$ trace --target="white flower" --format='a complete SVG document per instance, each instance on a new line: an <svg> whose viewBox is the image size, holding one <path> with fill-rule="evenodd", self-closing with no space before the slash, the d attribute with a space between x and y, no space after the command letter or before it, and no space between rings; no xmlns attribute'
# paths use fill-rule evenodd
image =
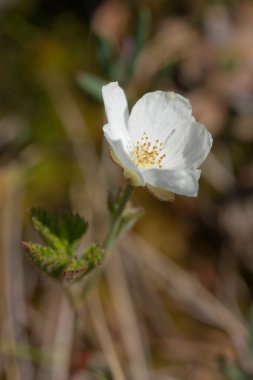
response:
<svg viewBox="0 0 253 380"><path fill-rule="evenodd" d="M146 186L159 198L165 200L173 199L175 193L188 196L198 196L198 182L201 171L199 167L205 159L211 149L212 141L211 135L204 126L196 121L192 114L190 102L182 96L171 92L158 91L145 94L134 106L129 116L126 97L123 90L119 87L118 82L113 82L103 87L102 91L108 122L103 129L106 138L111 147L112 158L124 169L124 175L129 178L133 186Z"/></svg>

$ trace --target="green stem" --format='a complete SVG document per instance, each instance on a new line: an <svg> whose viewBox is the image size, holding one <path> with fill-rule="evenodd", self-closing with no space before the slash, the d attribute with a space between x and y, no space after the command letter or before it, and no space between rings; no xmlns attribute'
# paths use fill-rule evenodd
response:
<svg viewBox="0 0 253 380"><path fill-rule="evenodd" d="M125 189L121 197L117 208L113 216L110 229L104 242L103 247L106 250L110 249L113 244L115 240L115 236L117 232L121 216L130 197L133 191L133 187L132 186L128 184Z"/></svg>
<svg viewBox="0 0 253 380"><path fill-rule="evenodd" d="M123 194L121 196L117 207L113 215L111 223L110 228L106 237L103 244L103 249L108 252L115 242L116 241L118 229L122 214L129 199L133 191L133 187L128 184L124 190ZM102 265L92 272L90 276L87 280L82 291L81 298L84 299L88 292L93 286L102 273L103 271L103 265Z"/></svg>

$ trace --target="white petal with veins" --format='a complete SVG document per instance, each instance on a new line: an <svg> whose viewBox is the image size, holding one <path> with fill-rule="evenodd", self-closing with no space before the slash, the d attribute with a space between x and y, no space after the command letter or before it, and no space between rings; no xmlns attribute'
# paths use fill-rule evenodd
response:
<svg viewBox="0 0 253 380"><path fill-rule="evenodd" d="M171 170L152 168L154 169L149 169L143 172L144 179L146 183L150 184L155 187L161 188L177 194L191 196L195 197L198 193L199 186L198 185L198 181L202 170L197 169L189 170Z"/></svg>
<svg viewBox="0 0 253 380"><path fill-rule="evenodd" d="M202 163L204 161L210 150L212 145L212 139L211 135L203 125L195 121L191 122L186 122L180 127L175 128L175 133L168 139L166 147L167 153L166 159L164 163L164 167L173 169L186 168L198 168Z"/></svg>
<svg viewBox="0 0 253 380"><path fill-rule="evenodd" d="M191 106L188 100L177 94L170 92L157 91L152 93L148 93L141 98L134 106L129 117L129 133L133 142L136 143L145 131L153 142L158 139L164 142L175 132L175 128L182 125L186 121L193 121L194 119L191 114L192 111Z"/></svg>
<svg viewBox="0 0 253 380"><path fill-rule="evenodd" d="M131 146L131 140L128 131L127 127L129 116L128 106L126 97L124 91L119 87L118 82L112 82L104 87L103 85L102 92L103 98L105 106L105 109L108 121L108 125L107 129L110 134L114 140L121 139L124 146L128 148L129 143Z"/></svg>

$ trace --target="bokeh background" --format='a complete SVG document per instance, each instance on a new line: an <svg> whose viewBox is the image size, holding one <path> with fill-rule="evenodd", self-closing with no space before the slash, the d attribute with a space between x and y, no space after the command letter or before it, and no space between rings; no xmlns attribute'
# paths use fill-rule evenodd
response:
<svg viewBox="0 0 253 380"><path fill-rule="evenodd" d="M253 2L249 0L202 1L198 0L74 0L0 0L0 207L1 213L0 302L0 380L110 380L166 380L223 380L247 380L253 377L253 321L251 315L253 291L253 165L252 161L253 133ZM123 185L120 170L110 160L102 132L105 117L101 99L101 85L117 79L125 90L131 105L147 91L162 90L175 91L188 97L192 103L194 116L208 128L214 139L213 149L203 167L199 196L195 198L177 197L174 203L159 202L145 189L136 189L132 201L134 205L144 207L145 214L132 231L115 247L98 286L92 290L76 315L67 300L61 285L41 274L29 262L22 247L22 240L38 240L29 222L29 209L34 206L43 206L52 211L71 209L77 211L89 221L90 229L83 242L83 247L94 240L101 242L106 232L108 217L106 207L107 190L115 191Z"/></svg>

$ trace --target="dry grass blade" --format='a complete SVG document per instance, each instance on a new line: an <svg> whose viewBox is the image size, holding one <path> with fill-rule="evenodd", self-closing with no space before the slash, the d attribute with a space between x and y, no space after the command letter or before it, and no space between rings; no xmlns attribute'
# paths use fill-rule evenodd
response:
<svg viewBox="0 0 253 380"><path fill-rule="evenodd" d="M55 335L53 352L54 352L53 358L52 369L52 380L68 380L69 376L69 370L72 350L72 346L74 327L75 320L74 316L74 312L66 298L67 297L62 296L59 309L58 310L58 321L56 330Z"/></svg>
<svg viewBox="0 0 253 380"><path fill-rule="evenodd" d="M61 287L51 283L51 279L45 282L45 291L41 302L42 306L40 312L43 317L35 315L33 328L35 336L41 337L41 346L48 355L49 360L46 366L41 365L39 368L36 380L57 379L65 380L69 378L69 370L72 351L72 345L74 329L74 313L69 303L63 294Z"/></svg>
<svg viewBox="0 0 253 380"><path fill-rule="evenodd" d="M24 327L28 325L26 311L24 281L21 246L21 236L22 214L24 189L23 184L20 180L20 168L11 167L6 173L2 173L6 178L6 183L5 198L3 201L2 218L1 225L3 232L3 253L1 267L1 275L2 283L1 287L2 295L2 310L4 310L3 321L4 319L1 340L2 351L13 353L11 358L5 360L6 378L10 380L26 380L33 379L34 371L33 367L29 361L21 359L22 353L19 358L15 356L16 348L17 344L29 347L29 341L26 333Z"/></svg>
<svg viewBox="0 0 253 380"><path fill-rule="evenodd" d="M40 308L39 313L35 310L31 310L32 318L31 324L32 330L34 335L40 337L41 346L45 352L48 352L50 356L50 361L48 366L40 366L38 370L37 379L35 380L44 380L51 379L52 369L52 361L55 360L53 353L53 348L55 337L56 328L58 317L59 302L61 298L60 292L60 288L56 286L51 288L50 280L45 280L44 286L45 288L40 304Z"/></svg>
<svg viewBox="0 0 253 380"><path fill-rule="evenodd" d="M159 293L143 272L143 266L140 261L132 260L132 252L129 246L123 242L120 246L121 256L123 261L123 265L126 270L130 285L131 285L131 291L135 304L137 304L145 314L145 317L149 322L159 339L162 339L174 337L182 337L183 334L176 325L164 304L164 301Z"/></svg>
<svg viewBox="0 0 253 380"><path fill-rule="evenodd" d="M79 188L85 195L82 199L78 208L79 211L85 209L86 218L90 221L90 227L89 232L94 234L96 229L92 230L92 226L97 226L101 227L101 223L107 215L106 208L106 199L107 195L105 183L106 183L105 174L100 168L100 162L93 143L89 135L85 121L77 103L68 88L67 82L64 78L58 77L50 81L46 80L47 85L55 108L58 114L67 136L72 146L75 157L80 169L85 185L85 192ZM99 227L97 230L102 230Z"/></svg>
<svg viewBox="0 0 253 380"><path fill-rule="evenodd" d="M106 268L106 274L118 318L119 326L129 363L129 369L132 379L147 380L150 378L148 364L145 355L139 323L134 308L133 302L126 279L126 275L122 264L119 252L116 253L111 260L110 264Z"/></svg>
<svg viewBox="0 0 253 380"><path fill-rule="evenodd" d="M99 293L97 288L94 288L91 295L87 299L87 303L89 311L96 333L99 340L105 356L109 365L112 375L115 380L126 380L122 367L120 362L111 336L108 327L105 317L100 297Z"/></svg>
<svg viewBox="0 0 253 380"><path fill-rule="evenodd" d="M155 276L157 280L169 285L166 288L170 295L194 317L223 329L232 339L239 354L245 350L248 332L244 323L240 320L216 298L210 293L191 275L187 273L181 268L141 238L132 234L125 242L130 246L134 257L143 262L151 273Z"/></svg>

